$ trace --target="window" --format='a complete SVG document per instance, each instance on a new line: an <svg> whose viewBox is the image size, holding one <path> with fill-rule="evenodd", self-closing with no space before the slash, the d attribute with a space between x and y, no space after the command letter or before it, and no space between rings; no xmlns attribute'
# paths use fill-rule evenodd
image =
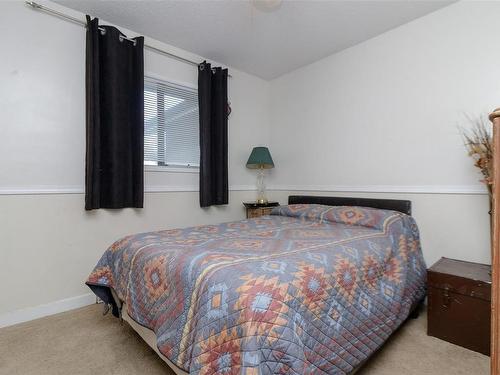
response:
<svg viewBox="0 0 500 375"><path fill-rule="evenodd" d="M199 119L197 90L190 88L146 77L144 88L144 165L180 167L199 167Z"/></svg>

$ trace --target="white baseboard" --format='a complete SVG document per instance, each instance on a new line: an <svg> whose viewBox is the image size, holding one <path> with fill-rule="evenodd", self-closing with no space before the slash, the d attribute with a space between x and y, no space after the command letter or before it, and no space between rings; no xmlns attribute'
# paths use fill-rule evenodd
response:
<svg viewBox="0 0 500 375"><path fill-rule="evenodd" d="M78 296L64 299L37 306L0 314L0 328L10 326L24 322L59 313L90 305L95 303L95 296L92 292Z"/></svg>

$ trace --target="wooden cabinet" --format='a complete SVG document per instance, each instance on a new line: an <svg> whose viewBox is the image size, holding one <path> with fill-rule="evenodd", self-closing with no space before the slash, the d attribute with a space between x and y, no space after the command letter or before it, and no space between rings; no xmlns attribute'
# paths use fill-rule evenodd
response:
<svg viewBox="0 0 500 375"><path fill-rule="evenodd" d="M247 218L254 218L270 214L273 208L279 206L279 202L269 202L265 204L260 204L253 202L245 202L243 203L246 208L246 214Z"/></svg>
<svg viewBox="0 0 500 375"><path fill-rule="evenodd" d="M490 335L491 285L490 266L445 258L442 258L428 270L428 335L433 336L466 348L488 355L490 354Z"/></svg>

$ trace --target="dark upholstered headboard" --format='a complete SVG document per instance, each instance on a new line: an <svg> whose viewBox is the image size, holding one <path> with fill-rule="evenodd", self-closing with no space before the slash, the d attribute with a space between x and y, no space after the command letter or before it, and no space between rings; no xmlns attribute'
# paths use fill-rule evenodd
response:
<svg viewBox="0 0 500 375"><path fill-rule="evenodd" d="M398 211L406 214L411 215L411 201L407 200L382 199L364 198L342 197L313 196L290 195L288 199L288 204L319 204L333 206L359 206Z"/></svg>

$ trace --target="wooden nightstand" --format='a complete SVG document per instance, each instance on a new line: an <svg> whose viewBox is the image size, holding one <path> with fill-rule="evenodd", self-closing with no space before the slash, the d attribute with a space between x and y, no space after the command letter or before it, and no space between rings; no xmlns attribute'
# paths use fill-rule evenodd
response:
<svg viewBox="0 0 500 375"><path fill-rule="evenodd" d="M279 206L279 202L269 202L265 204L260 204L253 202L245 202L243 203L246 208L246 214L247 218L254 218L270 214L273 208Z"/></svg>
<svg viewBox="0 0 500 375"><path fill-rule="evenodd" d="M490 325L491 303L491 277L489 273L491 266L446 258L442 258L428 270L428 335L433 336L466 348L488 355L490 354Z"/></svg>

